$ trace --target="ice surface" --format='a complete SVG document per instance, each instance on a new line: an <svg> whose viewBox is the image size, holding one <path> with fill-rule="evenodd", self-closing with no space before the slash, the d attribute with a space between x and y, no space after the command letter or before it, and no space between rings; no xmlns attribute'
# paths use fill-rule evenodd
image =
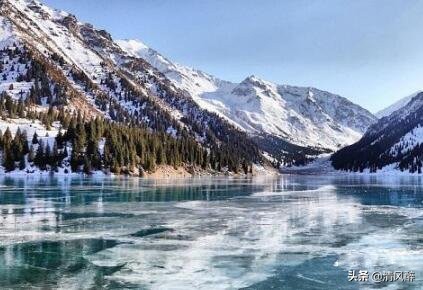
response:
<svg viewBox="0 0 423 290"><path fill-rule="evenodd" d="M79 279L84 279L84 285L116 289L123 288L172 289L235 289L247 287L268 289L271 285L277 289L285 285L286 289L306 289L300 286L322 284L323 290L344 285L348 289L347 274L350 269L385 270L415 270L417 277L423 277L421 256L423 252L419 239L423 219L421 180L416 178L392 179L347 176L341 177L284 176L278 179L259 179L254 181L242 179L223 179L153 180L112 178L100 178L92 180L68 178L53 179L45 177L17 179L1 178L0 201L0 241L5 251L0 251L0 259L6 267L0 270L0 277L5 285L17 286L4 273L14 267L23 277L19 283L24 283L28 269L24 265L38 260L48 268L52 260L45 260L51 251L60 251L60 257L54 269L34 283L39 286L56 285L70 289L82 288ZM28 255L37 255L35 260L24 261ZM419 278L412 286L422 286L423 281ZM323 273L332 273L331 279L326 278ZM53 278L52 273L57 273L61 278ZM367 289L381 286L369 284Z"/></svg>

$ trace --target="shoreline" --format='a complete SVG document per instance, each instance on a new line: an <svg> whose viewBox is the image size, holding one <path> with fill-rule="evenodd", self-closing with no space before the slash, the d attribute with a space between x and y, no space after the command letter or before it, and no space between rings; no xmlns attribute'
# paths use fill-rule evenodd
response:
<svg viewBox="0 0 423 290"><path fill-rule="evenodd" d="M32 168L24 170L17 170L10 172L5 172L3 168L0 169L0 177L69 177L84 177L88 178L111 177L130 177L151 179L180 178L207 177L246 177L269 176L277 176L281 174L277 169L271 167L255 166L252 174L225 172L219 172L186 166L181 166L175 169L173 166L163 165L158 167L154 172L144 172L142 175L137 172L131 172L128 174L118 174L102 171L94 171L89 174L81 172L65 172L67 168L59 168L59 172L42 170ZM29 173L28 170L32 170Z"/></svg>

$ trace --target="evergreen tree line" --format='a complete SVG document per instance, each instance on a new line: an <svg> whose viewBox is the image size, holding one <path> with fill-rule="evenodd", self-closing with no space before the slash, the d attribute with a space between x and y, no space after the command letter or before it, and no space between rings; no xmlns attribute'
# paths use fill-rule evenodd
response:
<svg viewBox="0 0 423 290"><path fill-rule="evenodd" d="M229 150L224 147L205 148L201 146L187 134L176 138L164 132L155 132L133 125L126 125L99 118L87 120L82 114L72 115L63 110L55 110L51 108L48 112L36 113L32 112L27 114L44 120L50 124L55 121L59 121L64 129L59 131L52 144L43 140L47 139L35 134L28 139L26 132L19 129L13 138L9 127L3 134L0 130L0 148L2 152L3 165L8 172L17 169L25 169L29 165L34 165L43 170L57 171L59 167L69 165L72 171L89 173L95 170L106 170L118 174L123 173L148 171L152 172L160 165L170 165L176 168L180 166L191 166L208 170L221 171L225 169L235 172L251 173L252 165L247 160L231 155Z"/></svg>

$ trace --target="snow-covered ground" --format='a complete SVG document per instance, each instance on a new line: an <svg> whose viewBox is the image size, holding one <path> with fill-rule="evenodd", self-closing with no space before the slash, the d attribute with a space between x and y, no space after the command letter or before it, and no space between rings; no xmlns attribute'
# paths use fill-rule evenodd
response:
<svg viewBox="0 0 423 290"><path fill-rule="evenodd" d="M2 132L4 134L8 127L9 128L13 136L19 128L21 131L25 131L29 139L32 140L32 136L34 135L35 131L39 137L45 144L49 143L50 146L52 146L60 128L60 123L54 122L52 127L48 131L46 128L39 120L32 121L28 119L18 118L20 119L9 119L6 121L0 119L0 129Z"/></svg>
<svg viewBox="0 0 423 290"><path fill-rule="evenodd" d="M3 134L9 128L13 136L15 135L18 129L27 134L28 141L29 145L32 145L32 140L34 133L37 133L39 142L43 142L44 146L48 145L53 148L57 134L61 130L61 124L58 122L53 122L51 129L48 130L39 120L32 121L27 119L18 118L20 119L16 119L0 120L0 129ZM5 172L3 167L0 164L0 175L21 176L30 174L31 175L51 175L51 171L44 171L40 170L28 162L27 163L27 167L22 170L17 169L11 172ZM70 157L66 157L63 161L61 166L53 173L56 175L81 175L78 173L72 173L69 163ZM105 142L103 137L99 142L99 148L100 154L103 154ZM103 176L107 175L101 171L95 171L89 176ZM70 144L67 148L69 156L72 151ZM34 145L34 152L39 148L37 144ZM1 160L1 152L0 154L0 162Z"/></svg>
<svg viewBox="0 0 423 290"><path fill-rule="evenodd" d="M406 154L417 146L423 143L423 127L419 126L418 126L402 137L401 137L400 141L395 144L391 147L391 155L393 155L397 154L399 148L401 148L401 153L405 155Z"/></svg>
<svg viewBox="0 0 423 290"><path fill-rule="evenodd" d="M9 129L13 137L19 129L22 132L26 132L27 138L30 146L35 132L37 133L39 142L42 142L46 147L47 143L52 149L55 143L55 139L60 129L61 131L61 126L59 122L54 122L52 126L49 130L38 120L31 121L31 120L21 118L17 119L0 120L0 129L3 135L7 129ZM7 173L7 174L12 175L24 175L29 173L50 174L46 171L41 171L27 163L27 168L20 170L16 169L15 171ZM0 174L6 174L3 167L0 165ZM58 173L64 173L65 168L60 168ZM36 150L38 145L34 145L34 150Z"/></svg>

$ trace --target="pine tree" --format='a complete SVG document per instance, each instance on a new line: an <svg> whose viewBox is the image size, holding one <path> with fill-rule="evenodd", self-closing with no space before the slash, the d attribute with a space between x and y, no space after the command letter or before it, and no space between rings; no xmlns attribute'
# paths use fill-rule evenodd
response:
<svg viewBox="0 0 423 290"><path fill-rule="evenodd" d="M31 144L29 151L28 158L28 162L33 162L35 158L35 153L36 155L34 148L33 144L32 146Z"/></svg>
<svg viewBox="0 0 423 290"><path fill-rule="evenodd" d="M71 169L73 172L79 172L80 163L78 154L73 150L72 149L71 157L70 161Z"/></svg>
<svg viewBox="0 0 423 290"><path fill-rule="evenodd" d="M12 135L9 127L8 126L3 136L3 145L5 148L9 146L11 146L12 139Z"/></svg>
<svg viewBox="0 0 423 290"><path fill-rule="evenodd" d="M26 164L25 155L21 155L20 158L19 164L19 168L20 170L24 170L26 168Z"/></svg>
<svg viewBox="0 0 423 290"><path fill-rule="evenodd" d="M40 168L41 170L45 170L46 168L46 161L44 153L44 145L42 140L40 140L36 153L34 160L34 164Z"/></svg>
<svg viewBox="0 0 423 290"><path fill-rule="evenodd" d="M3 165L6 171L9 172L15 170L15 164L14 155L12 151L10 148L5 148L4 151L3 161Z"/></svg>
<svg viewBox="0 0 423 290"><path fill-rule="evenodd" d="M34 132L32 140L32 144L38 144L39 142L38 138L38 134L35 132Z"/></svg>
<svg viewBox="0 0 423 290"><path fill-rule="evenodd" d="M88 158L84 158L84 164L83 169L84 173L89 174L91 174L92 169L91 167L91 163L89 159Z"/></svg>

